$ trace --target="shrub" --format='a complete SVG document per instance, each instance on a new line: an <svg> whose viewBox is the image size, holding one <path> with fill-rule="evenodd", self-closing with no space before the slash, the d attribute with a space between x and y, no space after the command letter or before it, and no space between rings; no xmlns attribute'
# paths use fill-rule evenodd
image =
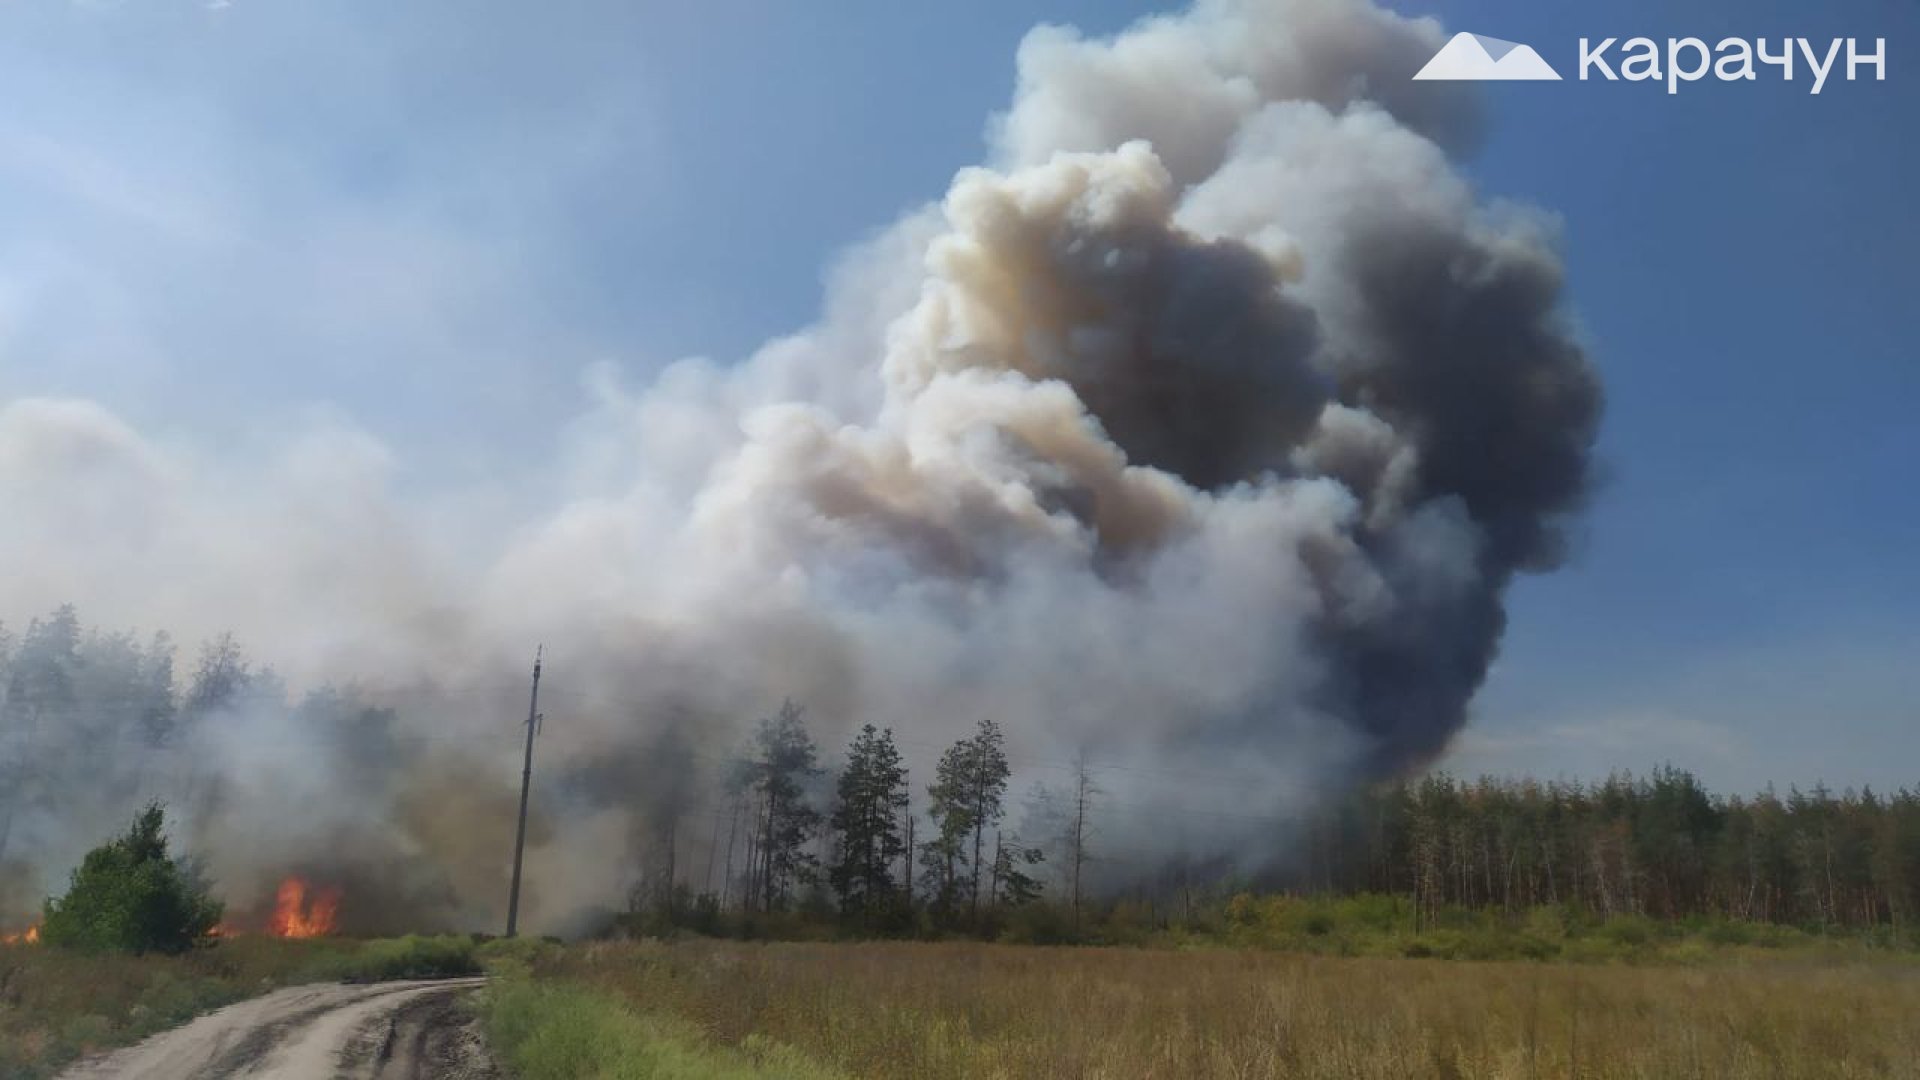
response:
<svg viewBox="0 0 1920 1080"><path fill-rule="evenodd" d="M209 896L205 883L188 867L169 855L162 806L153 802L138 815L128 833L90 851L73 875L66 895L46 902L41 934L48 945L88 951L180 953L205 940L222 915L222 905Z"/></svg>
<svg viewBox="0 0 1920 1080"><path fill-rule="evenodd" d="M1599 933L1601 937L1617 945L1633 948L1643 947L1652 942L1659 930L1652 920L1640 915L1624 915L1610 918L1601 926Z"/></svg>
<svg viewBox="0 0 1920 1080"><path fill-rule="evenodd" d="M336 979L351 982L371 982L389 980L433 978L477 974L482 970L477 954L478 947L472 938L464 936L409 936L391 939L379 939L366 942L351 951L318 959L302 972L306 977Z"/></svg>
<svg viewBox="0 0 1920 1080"><path fill-rule="evenodd" d="M514 974L525 974L544 956L554 953L559 949L559 944L545 939L516 937L512 938L491 938L479 942L476 947L476 958L489 971L502 971Z"/></svg>
<svg viewBox="0 0 1920 1080"><path fill-rule="evenodd" d="M1754 928L1750 924L1735 920L1726 920L1712 923L1705 928L1703 935L1709 943L1724 946L1749 944L1755 939Z"/></svg>
<svg viewBox="0 0 1920 1080"><path fill-rule="evenodd" d="M1409 928L1412 924L1412 909L1410 904L1401 898L1388 894L1366 893L1344 898L1338 903L1342 920L1370 931L1385 932Z"/></svg>

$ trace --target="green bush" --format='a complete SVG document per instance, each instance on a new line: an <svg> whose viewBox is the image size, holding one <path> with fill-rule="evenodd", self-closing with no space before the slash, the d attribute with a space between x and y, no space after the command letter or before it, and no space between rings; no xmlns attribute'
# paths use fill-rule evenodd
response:
<svg viewBox="0 0 1920 1080"><path fill-rule="evenodd" d="M522 975L530 971L537 961L558 951L561 947L558 943L542 938L515 937L511 938L486 938L479 941L476 947L476 958L486 970Z"/></svg>
<svg viewBox="0 0 1920 1080"><path fill-rule="evenodd" d="M1651 919L1636 914L1611 917L1599 928L1599 936L1614 944L1630 948L1639 948L1648 945L1659 935L1660 929Z"/></svg>
<svg viewBox="0 0 1920 1080"><path fill-rule="evenodd" d="M1369 931L1386 932L1412 927L1412 905L1398 896L1375 893L1366 893L1343 898L1339 902L1340 921Z"/></svg>
<svg viewBox="0 0 1920 1080"><path fill-rule="evenodd" d="M478 947L472 938L464 936L410 936L366 941L350 951L318 958L299 973L305 977L358 982L445 977L478 974L482 969L477 953Z"/></svg>
<svg viewBox="0 0 1920 1080"><path fill-rule="evenodd" d="M1755 938L1754 928L1751 924L1736 920L1726 920L1712 923L1704 928L1702 935L1710 944L1725 946L1742 945L1750 944Z"/></svg>
<svg viewBox="0 0 1920 1080"><path fill-rule="evenodd" d="M180 953L205 940L222 915L222 905L208 894L206 886L190 869L169 855L162 806L153 802L138 815L128 833L90 851L73 875L66 895L46 902L41 933L47 945L87 951Z"/></svg>

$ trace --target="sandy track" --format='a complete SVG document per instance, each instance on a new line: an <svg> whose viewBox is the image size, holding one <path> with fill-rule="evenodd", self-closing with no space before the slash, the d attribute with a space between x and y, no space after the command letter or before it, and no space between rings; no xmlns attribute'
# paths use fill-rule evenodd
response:
<svg viewBox="0 0 1920 1080"><path fill-rule="evenodd" d="M243 1077L270 1077L282 1080L492 1080L499 1076L471 1019L457 1005L458 996L484 983L482 978L360 984L320 984L288 988L224 1008L126 1049L79 1064L62 1075L62 1080L219 1080Z"/></svg>

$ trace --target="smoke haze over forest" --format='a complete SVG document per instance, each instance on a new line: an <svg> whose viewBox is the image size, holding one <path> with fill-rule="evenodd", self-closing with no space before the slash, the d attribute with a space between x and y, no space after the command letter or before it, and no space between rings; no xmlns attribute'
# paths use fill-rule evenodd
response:
<svg viewBox="0 0 1920 1080"><path fill-rule="evenodd" d="M864 722L895 728L916 770L983 718L998 719L1024 782L1081 757L1115 768L1111 797L1143 814L1195 803L1196 776L1246 812L1186 831L1185 847L1253 869L1286 857L1285 819L1357 784L1421 768L1450 745L1501 642L1506 591L1518 575L1555 570L1587 496L1602 393L1566 307L1553 218L1534 208L1480 198L1458 169L1484 124L1468 90L1407 80L1447 32L1355 0L1206 0L1103 40L1042 26L1021 44L1011 104L992 120L985 163L958 171L944 195L855 247L832 273L818 321L734 363L687 359L638 384L604 369L551 474L561 495L530 516L508 514L484 490L412 491L395 450L337 414L218 453L79 396L0 400L0 564L0 607L9 628L7 905L23 906L144 797L166 797L184 815L188 846L236 897L263 895L280 873L311 870L452 926L491 925L504 903L501 841L518 778L505 768L534 642L550 651L531 866L530 925L559 928L583 908L618 904L664 817L716 810L724 767L755 719L797 700L830 755ZM95 634L46 614L70 601ZM231 629L242 653L202 644Z"/></svg>

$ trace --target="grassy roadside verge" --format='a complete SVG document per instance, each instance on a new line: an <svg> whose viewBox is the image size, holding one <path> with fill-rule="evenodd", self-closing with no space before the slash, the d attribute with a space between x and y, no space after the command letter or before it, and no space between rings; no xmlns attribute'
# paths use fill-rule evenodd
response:
<svg viewBox="0 0 1920 1080"><path fill-rule="evenodd" d="M810 1062L797 1052L762 1039L748 1039L736 1047L713 1047L692 1023L673 1016L638 1012L619 997L572 983L546 984L509 976L487 988L483 1009L492 1050L519 1080L573 1080L582 1076L607 1080L839 1080L843 1075Z"/></svg>
<svg viewBox="0 0 1920 1080"><path fill-rule="evenodd" d="M358 941L319 939L300 941L250 936L220 941L180 956L87 954L34 946L0 946L0 1080L41 1080L85 1053L126 1045L229 1003L288 985L331 980L364 981L475 973L480 970L475 943L463 937L412 937Z"/></svg>
<svg viewBox="0 0 1920 1080"><path fill-rule="evenodd" d="M482 952L493 979L480 1001L492 1051L518 1080L571 1080L582 1076L606 1080L842 1080L845 1074L818 1065L792 1049L763 1038L749 1037L727 1046L716 1045L693 1021L670 1013L643 1011L639 1001L581 982L544 974L569 949L528 941L490 943Z"/></svg>

